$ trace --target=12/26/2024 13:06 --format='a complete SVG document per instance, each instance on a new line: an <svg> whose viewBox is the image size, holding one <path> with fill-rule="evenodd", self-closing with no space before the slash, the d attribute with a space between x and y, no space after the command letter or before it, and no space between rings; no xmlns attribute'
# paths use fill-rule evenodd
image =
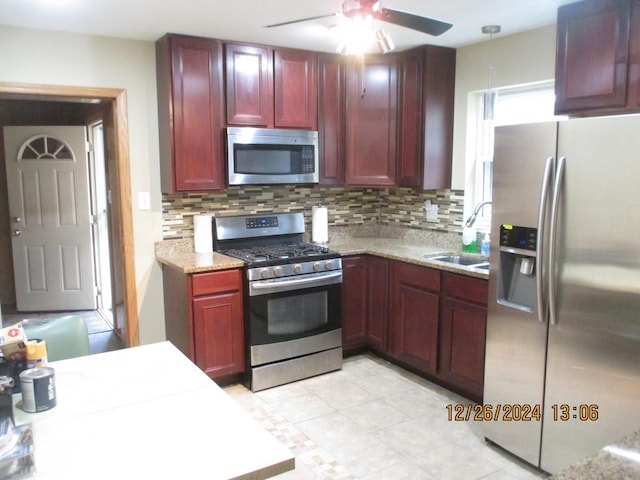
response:
<svg viewBox="0 0 640 480"><path fill-rule="evenodd" d="M542 417L542 409L540 404L470 404L450 404L446 406L447 412L448 421L540 421ZM551 404L551 417L553 421L567 421L571 420L586 421L598 421L598 405L592 404L571 405L567 404Z"/></svg>

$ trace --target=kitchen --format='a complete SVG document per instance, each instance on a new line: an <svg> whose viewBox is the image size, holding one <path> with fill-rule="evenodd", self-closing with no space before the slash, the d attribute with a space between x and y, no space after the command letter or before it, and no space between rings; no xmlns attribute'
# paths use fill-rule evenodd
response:
<svg viewBox="0 0 640 480"><path fill-rule="evenodd" d="M162 269L156 262L153 242L173 237L173 226L165 226L161 204L168 203L167 210L171 211L174 199L161 197L159 189L158 145L155 103L155 63L152 43L2 27L2 57L6 63L2 80L7 82L42 83L41 67L52 74L47 83L126 87L127 92L132 173L131 192L151 192L151 211L133 209L135 263L138 303L140 344L150 343L164 339L163 305L157 300L162 297ZM457 52L455 112L452 189L416 195L410 191L392 189L355 192L356 199L339 189L313 191L284 189L284 194L277 190L253 193L248 200L240 193L237 203L273 205L280 201L287 204L305 199L304 211L318 203L328 204L337 195L341 206L334 218L346 223L366 224L382 217L400 225L423 218L422 206L427 198L437 203L441 212L449 211L448 228L457 233L463 217L462 196L468 176L465 165L465 119L468 93L486 88L487 57L490 50L494 65L493 83L497 86L522 84L554 78L555 28L550 26L511 36L497 36L489 46L486 42L459 48ZM206 197L212 204L206 207L215 210L228 206L229 198L222 193ZM56 54L62 50L75 59L68 69L58 67L69 59ZM390 210L403 212L405 203L410 206L411 218L407 219L404 213L388 216ZM519 52L526 52L527 62L518 61ZM186 202L199 203L199 197L190 195ZM317 195L317 199L306 200L307 195ZM185 199L177 199L181 208ZM98 65L95 57L102 59Z"/></svg>

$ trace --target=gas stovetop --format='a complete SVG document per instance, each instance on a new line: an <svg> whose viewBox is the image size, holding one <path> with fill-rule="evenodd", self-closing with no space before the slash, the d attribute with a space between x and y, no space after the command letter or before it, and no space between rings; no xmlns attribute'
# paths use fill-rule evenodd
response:
<svg viewBox="0 0 640 480"><path fill-rule="evenodd" d="M221 250L220 253L240 259L246 262L249 267L267 266L327 259L340 257L338 253L332 251L326 247L320 245L307 243L285 243L271 245L257 246L242 248L234 248Z"/></svg>
<svg viewBox="0 0 640 480"><path fill-rule="evenodd" d="M259 215L220 217L215 218L213 228L214 249L220 253L243 260L248 268L247 274L249 279L269 279L286 276L315 274L341 269L340 254L322 245L303 242L305 227L303 213L278 213Z"/></svg>

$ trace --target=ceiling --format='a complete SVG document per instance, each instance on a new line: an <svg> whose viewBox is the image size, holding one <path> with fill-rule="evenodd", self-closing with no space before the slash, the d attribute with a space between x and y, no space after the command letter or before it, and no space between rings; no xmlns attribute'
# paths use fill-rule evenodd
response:
<svg viewBox="0 0 640 480"><path fill-rule="evenodd" d="M336 33L329 28L337 22L335 18L316 20L274 28L263 28L269 24L339 12L343 0L1 0L0 5L0 25L82 33L151 41L169 32L329 52L334 51L337 42ZM388 8L431 17L453 23L453 27L441 36L435 37L385 23L379 24L392 38L398 51L424 44L458 47L489 39L481 30L482 25L501 24L503 36L555 23L557 7L576 0L384 0L383 5Z"/></svg>

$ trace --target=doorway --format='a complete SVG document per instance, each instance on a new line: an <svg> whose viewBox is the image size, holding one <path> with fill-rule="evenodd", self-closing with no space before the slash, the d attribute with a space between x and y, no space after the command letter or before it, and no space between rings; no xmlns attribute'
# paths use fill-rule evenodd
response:
<svg viewBox="0 0 640 480"><path fill-rule="evenodd" d="M107 301L104 310L109 310L108 318L126 346L138 345L138 326L133 257L133 234L131 214L130 184L125 91L117 89L5 84L0 83L0 119L3 126L15 121L20 116L28 116L31 124L52 123L44 120L54 118L62 124L80 116L84 124L96 129L94 133L102 129L104 142L104 176L106 183L106 194L109 198L106 220L109 225L106 243L104 238L96 240L103 250L108 245L109 277L101 276L104 288L111 291L110 297L113 301ZM5 218L4 225L8 225L9 219ZM18 109L15 102L22 102ZM94 175L102 175L96 170ZM94 158L96 167L98 160Z"/></svg>

